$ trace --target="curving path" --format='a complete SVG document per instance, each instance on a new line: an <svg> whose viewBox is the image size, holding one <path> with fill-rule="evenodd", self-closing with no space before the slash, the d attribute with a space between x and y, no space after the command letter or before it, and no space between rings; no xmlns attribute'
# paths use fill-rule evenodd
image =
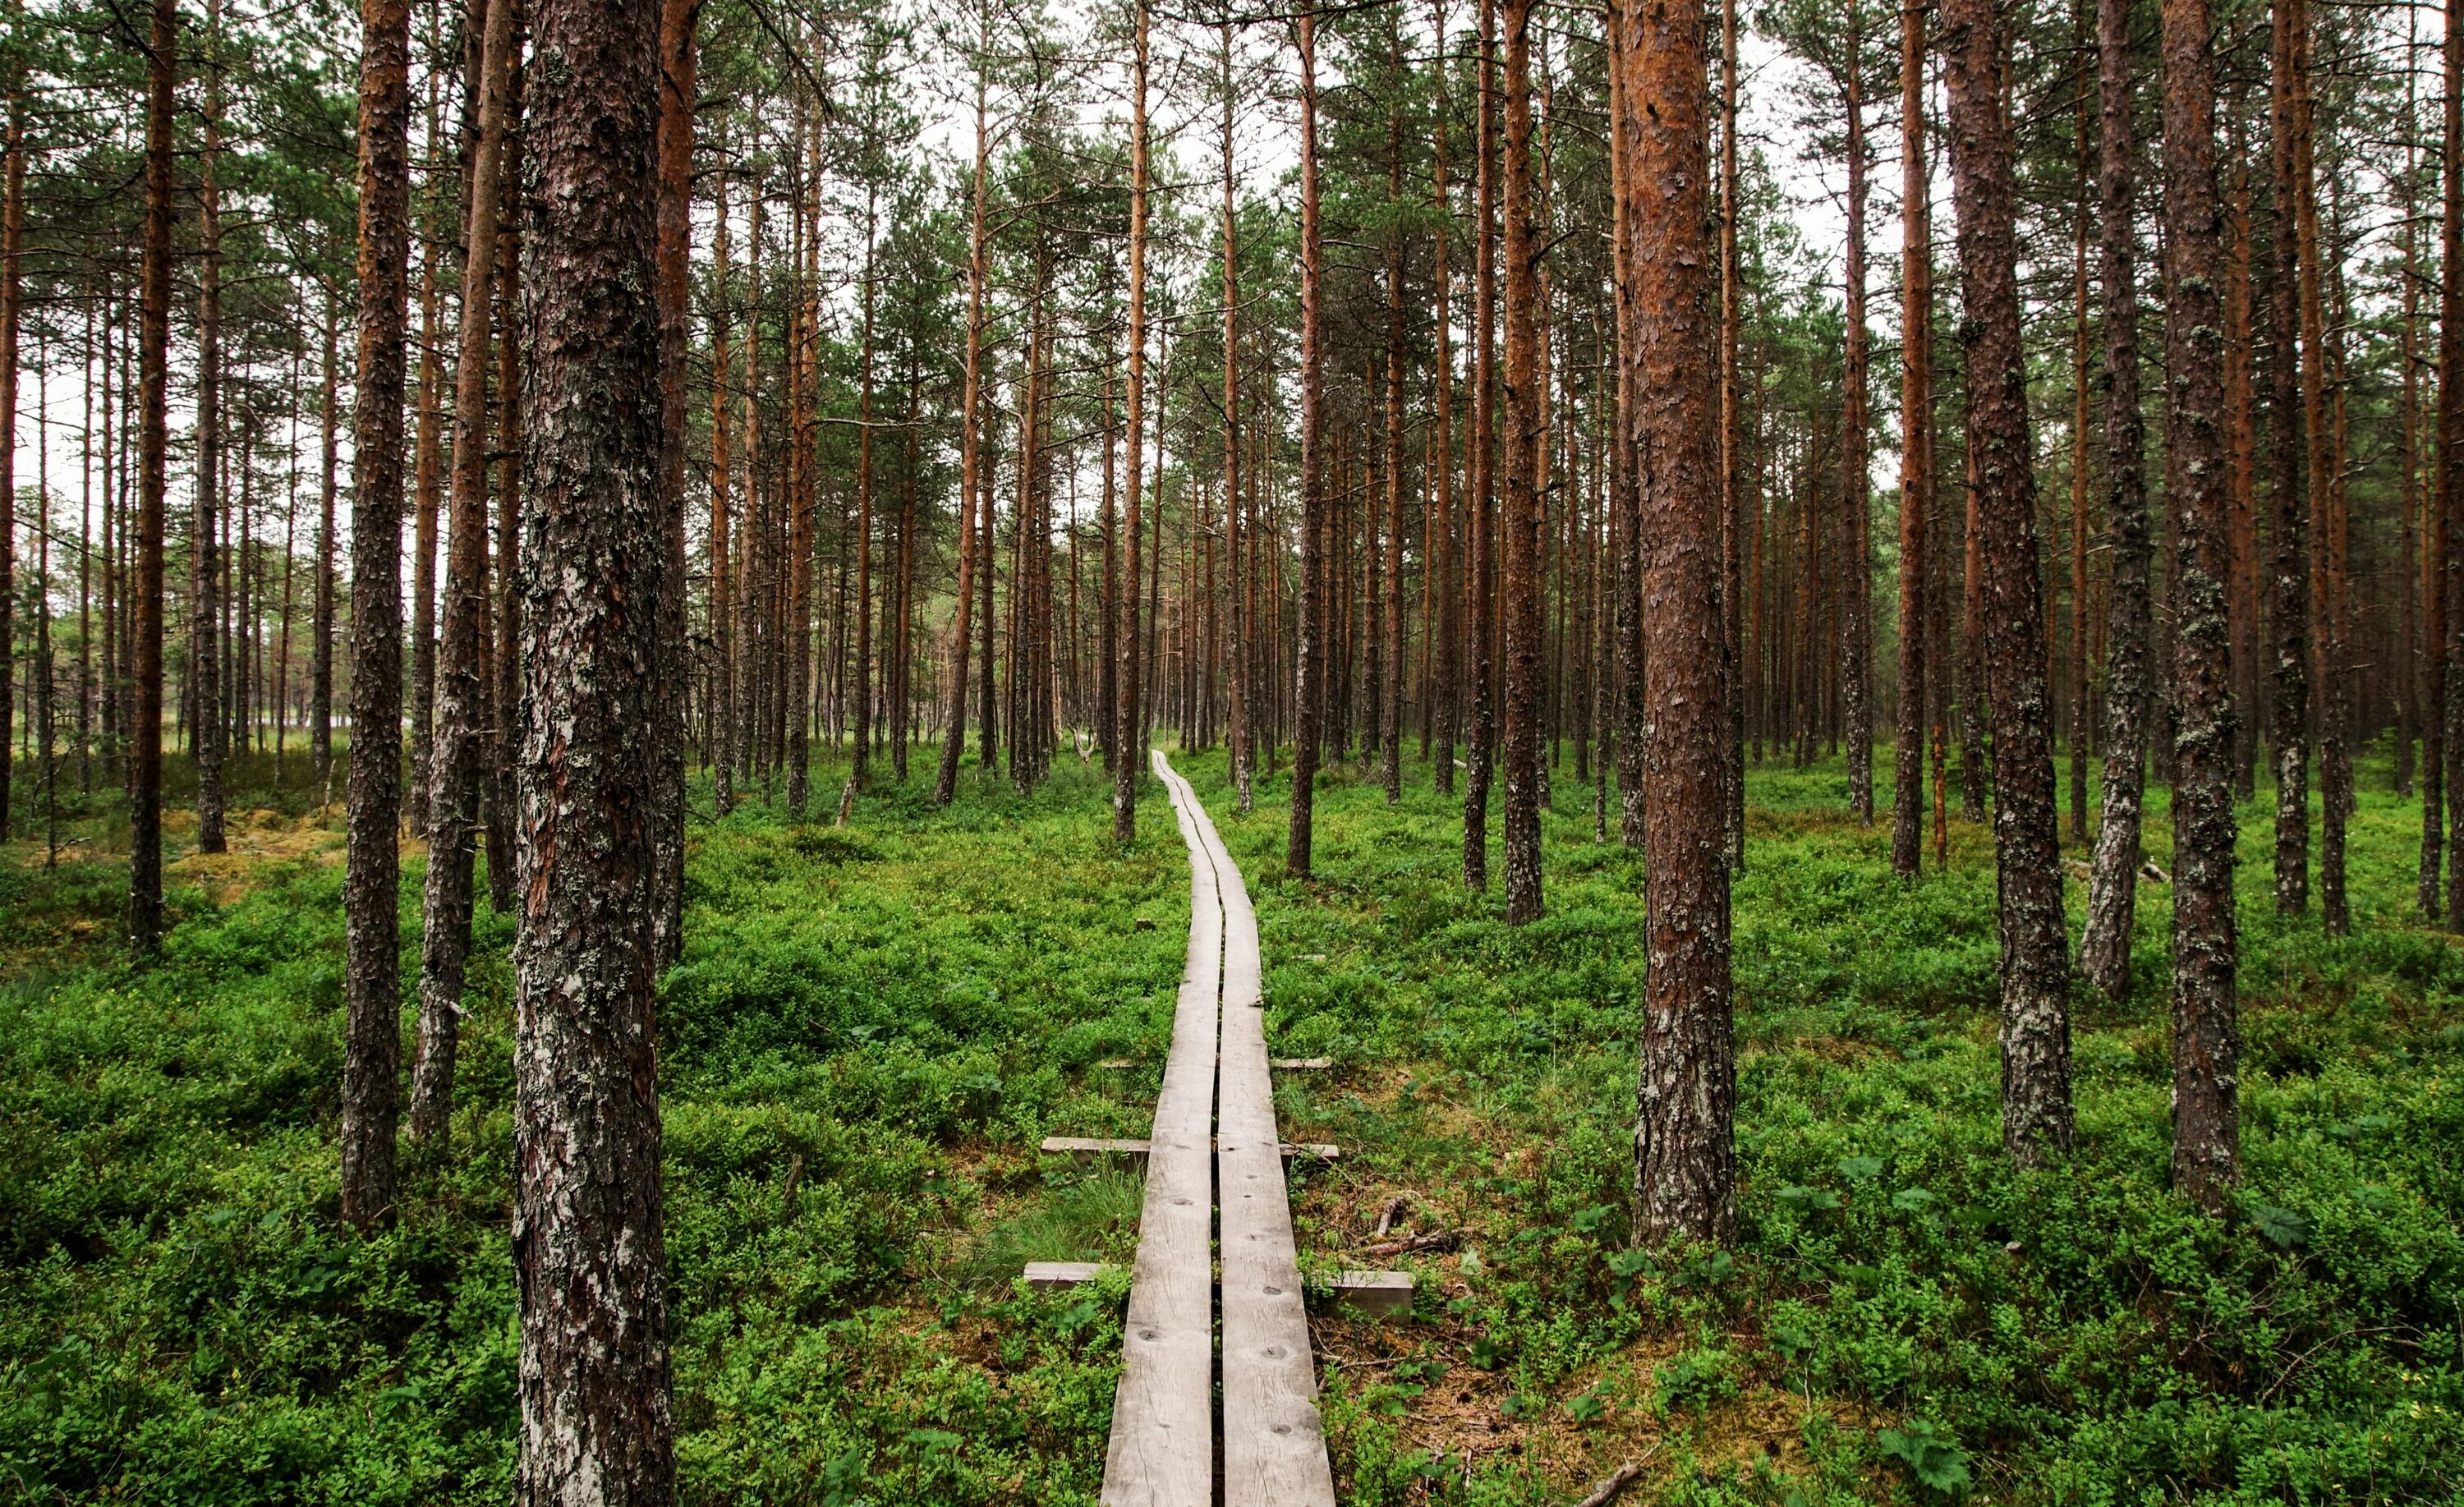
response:
<svg viewBox="0 0 2464 1507"><path fill-rule="evenodd" d="M1331 1507L1334 1493L1315 1395L1314 1372L1264 1037L1258 929L1241 874L1194 792L1157 750L1153 768L1167 788L1193 867L1191 937L1151 1143L1144 1204L1102 1500L1112 1507L1210 1507L1215 1499L1212 1214L1220 1205L1221 1331L1221 1501L1224 1507Z"/></svg>

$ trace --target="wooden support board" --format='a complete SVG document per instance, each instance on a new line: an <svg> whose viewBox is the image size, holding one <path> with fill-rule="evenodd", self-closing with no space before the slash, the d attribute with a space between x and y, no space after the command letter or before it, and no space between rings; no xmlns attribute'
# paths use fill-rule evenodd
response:
<svg viewBox="0 0 2464 1507"><path fill-rule="evenodd" d="M1216 1159L1220 1210L1223 1507L1332 1507L1335 1496L1315 1393L1315 1377L1263 1026L1260 952L1256 922L1240 872L1194 793L1157 752L1154 762L1193 841L1193 862L1200 845L1214 871L1222 916L1221 1000L1218 1073Z"/></svg>
<svg viewBox="0 0 2464 1507"><path fill-rule="evenodd" d="M1223 921L1216 871L1192 815L1196 803L1175 797L1180 833L1191 854L1191 929L1170 1046L1153 1124L1137 1249L1124 1335L1123 1370L1116 1393L1101 1500L1110 1507L1206 1507L1211 1502L1214 1464L1211 1147Z"/></svg>

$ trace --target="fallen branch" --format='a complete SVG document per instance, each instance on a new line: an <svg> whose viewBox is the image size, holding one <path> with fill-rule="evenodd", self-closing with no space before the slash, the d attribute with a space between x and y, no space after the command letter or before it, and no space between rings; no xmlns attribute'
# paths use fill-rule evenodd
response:
<svg viewBox="0 0 2464 1507"><path fill-rule="evenodd" d="M1376 1222L1375 1236L1385 1238L1391 1233L1395 1220L1410 1204L1411 1194L1397 1193L1388 1200L1382 1210Z"/></svg>
<svg viewBox="0 0 2464 1507"><path fill-rule="evenodd" d="M2172 879L2152 858L2145 861L2139 871L2142 876L2162 885L2171 885Z"/></svg>
<svg viewBox="0 0 2464 1507"><path fill-rule="evenodd" d="M1472 1233L1469 1229L1451 1229L1397 1239L1374 1243L1357 1248L1357 1255L1385 1256L1417 1252L1445 1251L1455 1249L1464 1237Z"/></svg>
<svg viewBox="0 0 2464 1507"><path fill-rule="evenodd" d="M1623 1465L1603 1480L1579 1503L1577 1507L1605 1507L1621 1494L1627 1486L1639 1477L1647 1462L1659 1447L1655 1445L1639 1457Z"/></svg>

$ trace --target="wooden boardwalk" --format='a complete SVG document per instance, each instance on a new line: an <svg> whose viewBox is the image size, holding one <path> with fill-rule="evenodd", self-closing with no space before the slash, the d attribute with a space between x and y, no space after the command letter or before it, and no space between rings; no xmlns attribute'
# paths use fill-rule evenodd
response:
<svg viewBox="0 0 2464 1507"><path fill-rule="evenodd" d="M1205 1402L1214 1384L1208 1194L1220 1208L1221 1359L1221 1499L1224 1507L1333 1507L1332 1482L1316 1400L1314 1372L1264 1034L1258 932L1242 875L1191 788L1157 751L1153 764L1170 796L1192 865L1192 934L1149 1159L1145 1200L1103 1496L1107 1504L1213 1507L1217 1453ZM1185 1423L1191 1395L1200 1399L1199 1432ZM1207 1115L1212 1114L1213 1180L1206 1175ZM1193 1292L1199 1344L1186 1343ZM1198 1189L1194 1242L1186 1198Z"/></svg>

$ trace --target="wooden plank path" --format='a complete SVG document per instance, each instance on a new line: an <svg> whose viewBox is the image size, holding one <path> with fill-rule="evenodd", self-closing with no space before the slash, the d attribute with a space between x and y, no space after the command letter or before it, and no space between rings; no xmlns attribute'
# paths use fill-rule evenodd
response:
<svg viewBox="0 0 2464 1507"><path fill-rule="evenodd" d="M1204 814L1175 797L1180 830L1192 855L1190 936L1166 1064L1149 1143L1143 1207L1102 1496L1108 1507L1206 1507L1212 1500L1215 1458L1213 1423L1212 1162L1216 1056L1224 919L1214 863L1198 860L1205 848L1197 824Z"/></svg>
<svg viewBox="0 0 2464 1507"><path fill-rule="evenodd" d="M1239 869L1193 791L1158 752L1154 766L1170 794L1195 870L1208 870L1220 914L1221 998L1216 1047L1215 1158L1221 1273L1221 1479L1223 1507L1333 1507L1331 1474L1316 1402L1314 1371L1263 1026L1260 950L1255 917Z"/></svg>

